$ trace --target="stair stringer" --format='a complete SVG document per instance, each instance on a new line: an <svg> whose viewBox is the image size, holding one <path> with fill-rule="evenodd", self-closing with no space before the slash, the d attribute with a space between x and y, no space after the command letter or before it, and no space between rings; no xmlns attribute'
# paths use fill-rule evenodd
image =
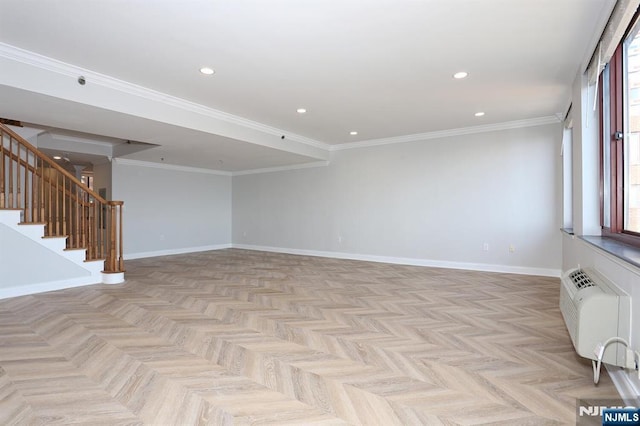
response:
<svg viewBox="0 0 640 426"><path fill-rule="evenodd" d="M18 233L23 237L36 243L40 246L60 257L62 261L70 262L85 271L81 276L76 276L60 280L47 280L13 286L4 286L0 282L0 299L4 298L74 287L101 283L114 284L124 282L124 274L107 274L103 272L104 262L100 260L92 261L85 261L85 249L66 250L66 237L44 237L44 224L20 224L20 210L0 210L0 223Z"/></svg>

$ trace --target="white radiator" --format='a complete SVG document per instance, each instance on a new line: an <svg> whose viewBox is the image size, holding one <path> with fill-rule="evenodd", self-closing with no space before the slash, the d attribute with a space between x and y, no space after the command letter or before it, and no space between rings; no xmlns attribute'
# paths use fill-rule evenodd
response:
<svg viewBox="0 0 640 426"><path fill-rule="evenodd" d="M578 355L590 359L597 359L594 351L597 346L612 337L620 337L629 340L630 334L630 299L627 294L593 269L586 268L569 270L562 278L560 297L560 308L572 341ZM625 366L625 347L616 343L609 345L604 354L603 362L614 365Z"/></svg>

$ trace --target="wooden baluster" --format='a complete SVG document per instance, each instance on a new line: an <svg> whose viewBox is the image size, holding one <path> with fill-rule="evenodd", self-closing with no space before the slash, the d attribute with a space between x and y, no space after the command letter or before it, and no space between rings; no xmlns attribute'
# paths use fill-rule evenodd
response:
<svg viewBox="0 0 640 426"><path fill-rule="evenodd" d="M90 233L89 246L91 247L90 252L90 259L96 259L95 240L95 222L96 218L95 215L95 208L96 204L95 199L90 205L90 230L89 228Z"/></svg>
<svg viewBox="0 0 640 426"><path fill-rule="evenodd" d="M100 239L100 245L102 252L102 258L106 260L109 256L109 223L111 211L110 208L109 203L105 203L102 207L102 214L101 212L102 220L102 225Z"/></svg>
<svg viewBox="0 0 640 426"><path fill-rule="evenodd" d="M81 233L82 237L81 239L82 243L82 247L88 250L88 248L86 244L86 213L85 196L84 191L81 195L81 201L82 199L81 208L81 215L80 219Z"/></svg>
<svg viewBox="0 0 640 426"><path fill-rule="evenodd" d="M91 206L89 203L86 207L86 216L87 214L86 223L86 237L87 239L86 244L86 252L87 260L90 260L92 258L91 229Z"/></svg>
<svg viewBox="0 0 640 426"><path fill-rule="evenodd" d="M24 222L31 222L30 207L30 179L31 175L30 171L28 167L29 163L28 160L29 156L29 152L25 149L26 156L25 161L23 166L24 170L24 204L23 208L24 214L24 219L23 217Z"/></svg>
<svg viewBox="0 0 640 426"><path fill-rule="evenodd" d="M48 180L48 205L46 206L48 221L48 228L49 226L48 234L49 236L54 235L55 230L54 226L53 217L53 190L52 171L52 167L47 168Z"/></svg>
<svg viewBox="0 0 640 426"><path fill-rule="evenodd" d="M32 182L31 180L32 186L31 191L32 199L31 203L32 213L31 211L32 222L38 222L38 211L37 213L38 205L38 196L39 198L38 189L39 184L38 173L38 159L34 154L33 159L33 165Z"/></svg>
<svg viewBox="0 0 640 426"><path fill-rule="evenodd" d="M101 212L102 220L102 225L100 239L100 245L102 252L102 258L106 260L109 256L109 223L111 211L108 202L102 206L102 214Z"/></svg>
<svg viewBox="0 0 640 426"><path fill-rule="evenodd" d="M91 212L92 220L91 224L92 226L92 238L90 242L92 246L92 260L99 258L99 253L97 243L98 235L97 231L98 229L98 225L97 223L99 219L98 214L98 210L99 202L94 198L91 205L91 209L92 213Z"/></svg>
<svg viewBox="0 0 640 426"><path fill-rule="evenodd" d="M39 194L38 192L39 180L37 172L38 172L38 158L34 154L33 159L32 187L31 193L32 195L32 203L31 201L32 213L31 211L32 222L38 222L38 200Z"/></svg>
<svg viewBox="0 0 640 426"><path fill-rule="evenodd" d="M66 205L65 224L65 233L68 237L67 242L69 248L74 248L73 241L73 212L72 208L73 206L72 181L68 180L67 186L65 186L65 201Z"/></svg>
<svg viewBox="0 0 640 426"><path fill-rule="evenodd" d="M5 157L4 140L6 137L4 132L0 132L0 208L5 208Z"/></svg>
<svg viewBox="0 0 640 426"><path fill-rule="evenodd" d="M17 185L16 198L16 208L23 209L22 193L21 189L22 189L21 163L21 145L18 140L16 144L17 151L16 156L17 156L16 165L16 181Z"/></svg>
<svg viewBox="0 0 640 426"><path fill-rule="evenodd" d="M72 188L73 190L73 186L70 182L69 192L68 217L68 232L69 236L68 240L70 248L75 248L75 244L74 225L73 227L74 221L74 211L73 209L74 205Z"/></svg>
<svg viewBox="0 0 640 426"><path fill-rule="evenodd" d="M87 212L88 216L87 225L88 226L87 233L87 239L88 237L87 246L87 260L93 259L93 228L92 223L93 219L92 214L93 216L93 205L89 199L89 204L87 207Z"/></svg>
<svg viewBox="0 0 640 426"><path fill-rule="evenodd" d="M60 208L59 203L60 199L59 184L59 175L57 170L52 169L53 175L54 180L55 178L55 191L54 195L55 207L54 214L55 212L55 235L60 237Z"/></svg>
<svg viewBox="0 0 640 426"><path fill-rule="evenodd" d="M27 149L27 163L25 166L26 171L28 172L29 180L28 186L25 178L25 189L24 191L26 200L29 207L28 212L29 222L33 223L33 196L34 198L33 189L33 185L35 178L35 169L31 163L31 153ZM24 220L27 220L26 216Z"/></svg>
<svg viewBox="0 0 640 426"><path fill-rule="evenodd" d="M13 139L11 136L9 139L9 159L8 157L9 165L9 196L8 207L11 209L14 205L13 200L14 202L13 171L13 162L12 158L13 152Z"/></svg>
<svg viewBox="0 0 640 426"><path fill-rule="evenodd" d="M73 184L70 190L73 203L70 206L70 214L71 218L70 223L70 229L71 227L70 233L73 234L73 248L77 248L78 246L77 208L78 204L77 193L77 186Z"/></svg>
<svg viewBox="0 0 640 426"><path fill-rule="evenodd" d="M100 230L99 227L99 223L101 204L98 200L94 200L94 242L95 246L93 259L99 259L100 257L99 252L100 254L99 243L99 234Z"/></svg>
<svg viewBox="0 0 640 426"><path fill-rule="evenodd" d="M25 176L28 176L29 179L25 178L25 196L26 208L25 219L32 223L34 222L33 217L33 192L34 170L33 166L30 161L31 155L30 151L25 147L26 151Z"/></svg>
<svg viewBox="0 0 640 426"><path fill-rule="evenodd" d="M85 194L85 201L86 203L84 211L85 213L85 245L87 249L87 253L89 254L91 249L89 242L90 242L90 219L91 209L90 198L88 194Z"/></svg>
<svg viewBox="0 0 640 426"><path fill-rule="evenodd" d="M82 242L81 235L82 237L81 224L81 209L82 203L80 190L77 186L75 190L76 198L76 203L75 208L76 212L75 215L76 248L82 248Z"/></svg>
<svg viewBox="0 0 640 426"><path fill-rule="evenodd" d="M103 250L102 243L103 238L102 235L102 227L103 203L101 202L97 202L96 213L97 217L96 218L96 259L103 258L102 254Z"/></svg>
<svg viewBox="0 0 640 426"><path fill-rule="evenodd" d="M41 203L40 205L41 195L40 187L41 183L40 172L40 167L39 158L36 156L34 156L34 169L35 169L34 173L35 177L33 195L34 193L34 222L41 222L42 220L40 216L40 211Z"/></svg>
<svg viewBox="0 0 640 426"><path fill-rule="evenodd" d="M62 199L62 235L68 236L67 235L67 226L66 207L67 203L66 182L66 176L62 175L62 191L61 195Z"/></svg>
<svg viewBox="0 0 640 426"><path fill-rule="evenodd" d="M45 190L44 167L44 162L41 158L39 161L39 189L40 187L39 194L40 203L39 206L39 222L46 222L45 207Z"/></svg>
<svg viewBox="0 0 640 426"><path fill-rule="evenodd" d="M95 206L96 204L94 199L90 205L90 234L89 244L91 248L91 259L95 259L96 255L95 254L95 219L96 221L95 212Z"/></svg>
<svg viewBox="0 0 640 426"><path fill-rule="evenodd" d="M73 232L73 210L74 202L73 191L74 185L73 181L68 181L67 206L67 230L70 237L72 236ZM71 243L71 237L70 240Z"/></svg>
<svg viewBox="0 0 640 426"><path fill-rule="evenodd" d="M80 233L81 235L80 228L80 209L81 203L80 196L80 192L78 187L76 187L75 194L76 194L75 213L75 248L81 248Z"/></svg>
<svg viewBox="0 0 640 426"><path fill-rule="evenodd" d="M101 201L98 210L98 225L96 235L96 247L98 248L98 252L96 254L96 259L104 259L104 238L103 234L104 226L104 205Z"/></svg>

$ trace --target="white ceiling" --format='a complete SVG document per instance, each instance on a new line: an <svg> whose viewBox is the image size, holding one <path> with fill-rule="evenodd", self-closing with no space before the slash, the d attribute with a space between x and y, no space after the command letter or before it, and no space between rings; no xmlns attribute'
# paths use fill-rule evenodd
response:
<svg viewBox="0 0 640 426"><path fill-rule="evenodd" d="M62 1L0 0L0 60L1 117L125 139L134 139L163 146L134 154L136 159L153 162L168 156L171 163L233 171L325 160L333 145L562 115L569 105L571 83L585 64L615 0L232 0L222 1L68 0ZM87 86L81 87L75 81L74 72L87 77ZM208 78L197 71L205 65L217 71ZM470 74L465 80L454 80L451 74L463 70ZM152 103L143 105L126 97L134 95ZM309 111L303 115L295 112L301 106ZM476 111L485 111L485 117L474 117Z"/></svg>

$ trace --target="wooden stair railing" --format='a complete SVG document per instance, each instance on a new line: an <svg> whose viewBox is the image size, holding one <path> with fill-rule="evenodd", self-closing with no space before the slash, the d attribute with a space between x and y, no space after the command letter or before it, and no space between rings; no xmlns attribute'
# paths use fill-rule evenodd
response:
<svg viewBox="0 0 640 426"><path fill-rule="evenodd" d="M73 175L6 126L0 122L0 209L17 209L21 211L21 223L37 223L45 225L45 237L67 237L66 242L67 249L86 249L86 261L104 260L104 272L111 273L124 272L122 221L123 201L107 201L89 188Z"/></svg>

